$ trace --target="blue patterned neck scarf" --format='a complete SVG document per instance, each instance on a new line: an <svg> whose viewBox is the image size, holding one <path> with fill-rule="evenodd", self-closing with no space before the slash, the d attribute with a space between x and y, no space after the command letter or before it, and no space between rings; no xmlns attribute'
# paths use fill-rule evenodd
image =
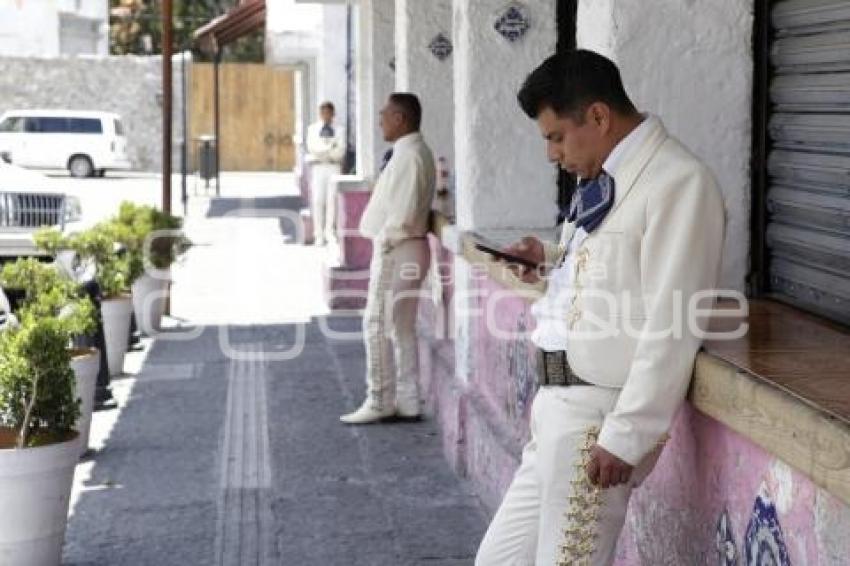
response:
<svg viewBox="0 0 850 566"><path fill-rule="evenodd" d="M387 150L383 156L380 168L380 171L383 171L386 167L393 155L393 148L391 148Z"/></svg>
<svg viewBox="0 0 850 566"><path fill-rule="evenodd" d="M320 132L320 137L326 138L330 138L334 137L335 133L333 127L329 124L325 124L322 128Z"/></svg>
<svg viewBox="0 0 850 566"><path fill-rule="evenodd" d="M587 233L591 233L599 226L613 206L615 197L615 184L614 179L603 170L596 178L580 181L573 195L567 220L575 223L577 227L583 228Z"/></svg>

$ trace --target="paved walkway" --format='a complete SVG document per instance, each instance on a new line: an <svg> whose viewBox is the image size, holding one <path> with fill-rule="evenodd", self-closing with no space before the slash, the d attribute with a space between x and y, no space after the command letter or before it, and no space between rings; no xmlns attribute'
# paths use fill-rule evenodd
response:
<svg viewBox="0 0 850 566"><path fill-rule="evenodd" d="M330 315L320 302L322 250L292 244L292 226L269 209L294 209L290 177L268 178L266 187L252 187L252 197L245 200L229 195L206 206L195 203L188 229L197 246L176 270L172 326L164 337L127 357L126 375L113 382L120 409L97 413L93 424L94 454L78 467L64 558L66 565L239 565L345 566L470 565L486 521L475 497L450 471L442 456L437 429L433 422L354 428L339 425L337 416L360 403L364 390L364 350L358 338L359 317Z"/></svg>

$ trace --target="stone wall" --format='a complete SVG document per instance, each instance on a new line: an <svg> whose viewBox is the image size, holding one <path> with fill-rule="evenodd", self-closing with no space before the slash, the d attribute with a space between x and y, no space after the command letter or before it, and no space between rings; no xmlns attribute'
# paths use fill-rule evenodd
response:
<svg viewBox="0 0 850 566"><path fill-rule="evenodd" d="M59 108L116 112L122 116L128 140L128 154L134 169L149 171L161 170L161 122L162 118L159 96L161 92L161 58L126 56L102 58L0 58L0 112L12 109ZM175 141L182 135L179 125L180 102L175 99ZM180 64L174 64L174 84L176 93L180 92ZM179 172L179 160L175 160L173 169Z"/></svg>

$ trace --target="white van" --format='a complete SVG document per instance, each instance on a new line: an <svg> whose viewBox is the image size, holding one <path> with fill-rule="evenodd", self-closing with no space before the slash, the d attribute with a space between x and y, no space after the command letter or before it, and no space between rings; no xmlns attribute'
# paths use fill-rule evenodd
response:
<svg viewBox="0 0 850 566"><path fill-rule="evenodd" d="M103 176L106 170L129 169L130 163L126 153L127 144L120 116L114 113L64 110L9 110L0 117L0 158L24 167L52 169L67 169L73 177Z"/></svg>

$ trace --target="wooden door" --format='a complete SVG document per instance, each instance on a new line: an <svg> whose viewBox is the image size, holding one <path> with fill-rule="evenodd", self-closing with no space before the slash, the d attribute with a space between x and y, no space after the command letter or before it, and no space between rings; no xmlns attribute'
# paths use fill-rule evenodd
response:
<svg viewBox="0 0 850 566"><path fill-rule="evenodd" d="M220 166L222 171L292 171L295 161L295 151L293 136L295 130L294 71L276 69L262 64L220 64ZM207 63L192 64L190 91L190 114L189 125L191 148L190 153L193 170L198 168L198 136L214 134L214 65Z"/></svg>

